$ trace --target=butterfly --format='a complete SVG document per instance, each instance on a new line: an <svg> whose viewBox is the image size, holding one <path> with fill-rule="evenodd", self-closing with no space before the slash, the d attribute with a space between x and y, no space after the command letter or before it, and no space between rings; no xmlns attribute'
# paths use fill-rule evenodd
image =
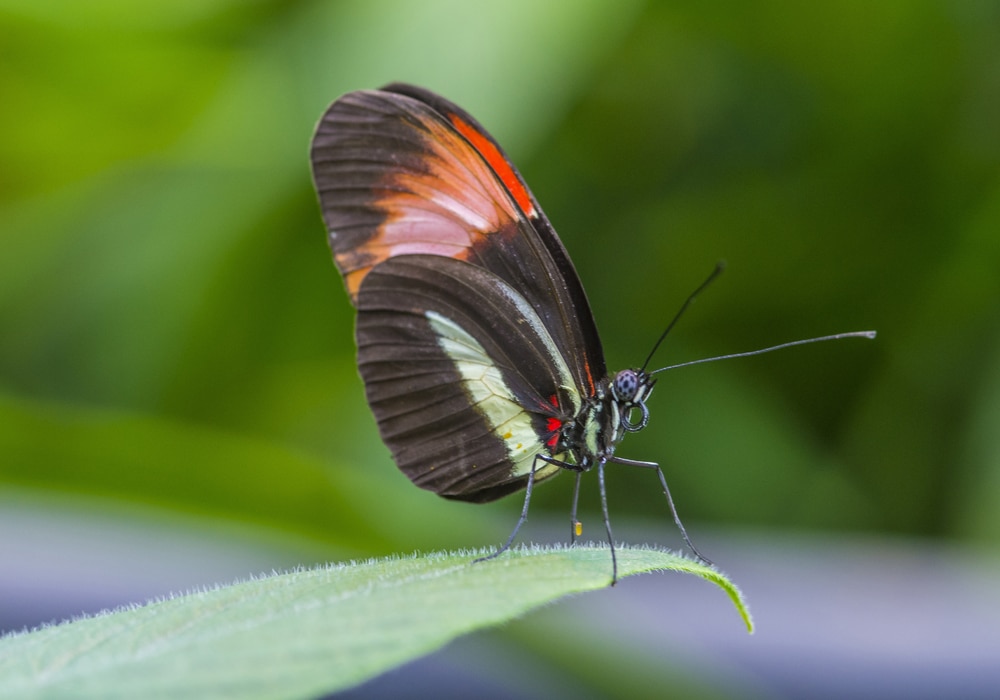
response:
<svg viewBox="0 0 1000 700"><path fill-rule="evenodd" d="M381 436L399 469L416 485L449 499L482 503L525 489L524 507L513 533L487 560L507 550L526 519L533 486L566 470L576 475L571 516L571 541L581 532L576 513L581 476L596 468L612 562L612 584L617 578L617 560L607 507L604 468L608 463L654 469L685 542L701 560L676 513L662 469L655 463L621 458L614 453L625 435L645 429L649 419L647 403L655 384L654 373L636 367L609 374L589 302L569 255L523 178L491 135L469 114L436 93L412 85L393 83L379 89L350 92L337 99L322 116L311 144L312 171L333 258L357 312L356 333L359 372Z"/></svg>

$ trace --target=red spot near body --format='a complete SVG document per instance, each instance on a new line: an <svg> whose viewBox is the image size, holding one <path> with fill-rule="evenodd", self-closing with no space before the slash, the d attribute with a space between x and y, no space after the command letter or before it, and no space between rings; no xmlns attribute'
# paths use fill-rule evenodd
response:
<svg viewBox="0 0 1000 700"><path fill-rule="evenodd" d="M536 212L529 193L515 173L512 167L493 142L455 114L448 114L449 118L456 130L475 148L501 180L524 214L530 218L535 216Z"/></svg>
<svg viewBox="0 0 1000 700"><path fill-rule="evenodd" d="M558 397L555 393L549 397L549 402L554 408L558 409L559 407L559 402Z"/></svg>
<svg viewBox="0 0 1000 700"><path fill-rule="evenodd" d="M546 442L548 446L553 448L557 445L563 423L560 419L553 417L549 417L547 420L547 430L553 434Z"/></svg>

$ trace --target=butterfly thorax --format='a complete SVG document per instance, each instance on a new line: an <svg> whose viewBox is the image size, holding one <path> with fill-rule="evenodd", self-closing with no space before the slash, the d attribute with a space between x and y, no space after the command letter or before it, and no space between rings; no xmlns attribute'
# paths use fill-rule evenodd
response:
<svg viewBox="0 0 1000 700"><path fill-rule="evenodd" d="M645 402L651 394L655 381L649 374L640 369L627 369L605 378L596 387L594 394L586 399L576 417L563 426L559 444L559 451L567 453L573 458L574 463L586 470L611 457L619 443L627 432L636 432L647 426L649 415ZM639 410L638 421L634 420L634 412Z"/></svg>

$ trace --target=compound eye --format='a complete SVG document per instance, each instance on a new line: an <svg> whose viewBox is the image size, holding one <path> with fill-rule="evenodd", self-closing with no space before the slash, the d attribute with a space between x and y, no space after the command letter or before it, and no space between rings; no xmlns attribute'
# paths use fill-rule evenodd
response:
<svg viewBox="0 0 1000 700"><path fill-rule="evenodd" d="M613 384L613 390L616 398L622 402L631 402L635 397L639 388L639 379L637 373L633 370L623 370L616 375Z"/></svg>

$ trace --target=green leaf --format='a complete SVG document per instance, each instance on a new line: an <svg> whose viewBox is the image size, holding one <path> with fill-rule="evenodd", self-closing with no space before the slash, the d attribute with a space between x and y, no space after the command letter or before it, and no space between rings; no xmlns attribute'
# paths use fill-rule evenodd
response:
<svg viewBox="0 0 1000 700"><path fill-rule="evenodd" d="M475 553L463 552L383 559L297 571L190 594L0 639L0 695L7 698L71 694L75 697L307 697L351 687L403 663L433 651L459 635L507 621L568 594L603 588L610 583L611 567L607 547L587 546L517 549L493 561L471 566ZM732 600L750 632L754 628L746 605L737 587L715 569L663 550L622 546L618 551L619 577L657 570L674 570L698 575L719 585Z"/></svg>

